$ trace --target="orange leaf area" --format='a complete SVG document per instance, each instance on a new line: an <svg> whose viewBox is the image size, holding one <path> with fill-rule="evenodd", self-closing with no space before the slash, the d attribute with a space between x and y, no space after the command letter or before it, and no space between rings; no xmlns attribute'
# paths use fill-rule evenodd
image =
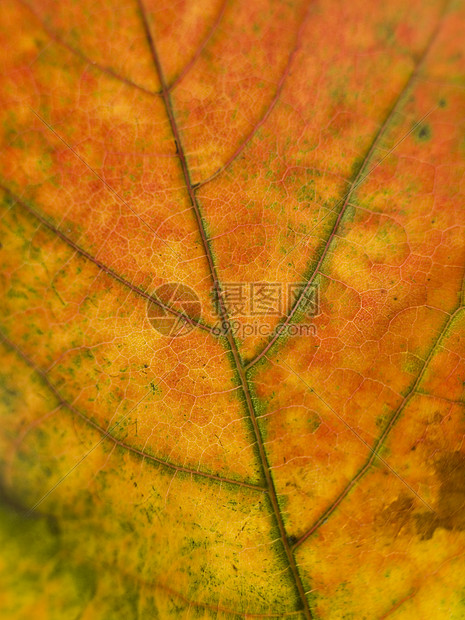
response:
<svg viewBox="0 0 465 620"><path fill-rule="evenodd" d="M0 534L0 616L6 620L110 620L292 618L300 620L462 619L465 615L465 233L465 4L461 1L368 2L195 0L191 2L4 0L0 20L0 197L1 209Z"/></svg>

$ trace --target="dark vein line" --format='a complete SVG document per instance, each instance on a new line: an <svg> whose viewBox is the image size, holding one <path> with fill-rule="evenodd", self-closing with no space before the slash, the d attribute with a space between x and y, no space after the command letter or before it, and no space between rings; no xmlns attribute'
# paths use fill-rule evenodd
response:
<svg viewBox="0 0 465 620"><path fill-rule="evenodd" d="M378 455L378 451L382 448L386 439L400 417L401 413L416 394L419 385L433 356L445 335L446 335L452 322L458 314L464 307L459 305L451 315L440 332L438 337L432 346L429 353L416 380L402 401L393 413L387 423L384 430L375 443L368 459L362 467L325 511L314 523L300 538L294 545L293 549L297 548L315 532L327 520L357 483L361 479L371 466Z"/></svg>
<svg viewBox="0 0 465 620"><path fill-rule="evenodd" d="M66 49L85 63L92 68L104 73L130 87L132 87L150 96L157 97L161 97L163 92L151 90L123 76L115 71L110 67L101 64L93 60L78 48L68 43L54 30L48 26L39 14L29 3L24 0L18 0L19 3L31 13L51 40L60 46ZM218 28L223 17L228 0L224 0L213 25L208 33L195 52L192 58L173 81L169 87L169 90L174 89L186 76L199 58Z"/></svg>
<svg viewBox="0 0 465 620"><path fill-rule="evenodd" d="M464 407L465 405L465 400L455 400L442 396L432 393L426 392L420 389L416 389L416 394L423 397L428 398L440 400L455 406Z"/></svg>
<svg viewBox="0 0 465 620"><path fill-rule="evenodd" d="M103 440L108 439L117 446L145 460L155 463L176 471L209 479L221 483L230 484L262 492L267 492L264 487L242 481L219 476L198 470L192 469L169 462L145 452L127 444L111 435L111 431L119 425L134 409L134 407L114 425L107 430L102 427L92 420L64 398L53 384L48 377L46 372L37 366L29 357L2 332L0 330L0 340L13 351L35 372L39 375L47 387L53 394L57 400L59 405L64 407L77 416L87 424L102 435L101 440L91 449L94 450ZM158 380L157 385L171 372L175 369L170 369ZM67 475L79 465L89 453L79 461ZM33 510L46 498L44 496L31 510ZM145 399L151 390L138 402L136 406ZM47 496L58 486L59 482L47 494Z"/></svg>
<svg viewBox="0 0 465 620"><path fill-rule="evenodd" d="M199 58L218 28L224 14L228 0L223 0L216 19L207 35L201 43L191 59L182 70L178 76L171 84L168 88L168 91L172 91L184 78Z"/></svg>
<svg viewBox="0 0 465 620"><path fill-rule="evenodd" d="M302 33L310 8L310 4L298 30L295 43L289 55L283 72L279 80L276 92L273 98L259 121L254 126L244 140L223 165L207 178L194 184L194 189L197 189L207 184L223 172L236 160L251 141L268 118L279 100L285 81L289 74L293 60L299 48Z"/></svg>
<svg viewBox="0 0 465 620"><path fill-rule="evenodd" d="M345 425L347 429L351 431L360 442L372 452L374 457L378 458L385 466L388 469L409 489L411 493L417 497L429 510L435 514L437 514L435 510L409 485L407 481L398 474L380 454L375 452L375 451L351 425L347 423L345 419L340 415L336 411L320 394L305 381L301 375L284 360L282 362L318 399Z"/></svg>
<svg viewBox="0 0 465 620"><path fill-rule="evenodd" d="M45 494L43 494L29 510L29 514L33 513L43 502L48 497L70 476L95 449L97 449L106 438L106 436L102 436L98 442L94 443L92 447L50 488ZM119 420L111 427L108 429L108 433L118 427L145 399L151 392L150 388L141 399ZM165 377L162 377L157 384L161 381ZM168 370L165 374L168 374Z"/></svg>
<svg viewBox="0 0 465 620"><path fill-rule="evenodd" d="M109 67L100 64L92 60L81 51L63 40L55 31L48 27L35 9L23 0L18 0L18 2L32 13L42 28L46 33L50 39L76 56L91 67L109 75L113 78L131 87L133 87L151 96L161 96L160 92L150 90L134 82L128 78L122 76Z"/></svg>
<svg viewBox="0 0 465 620"><path fill-rule="evenodd" d="M187 315L172 308L164 304L156 297L152 295L125 279L116 272L80 247L61 231L52 224L38 212L16 195L8 188L0 183L0 188L7 194L20 206L39 221L45 227L58 237L75 251L95 265L103 272L108 275L133 292L170 313L190 324L203 330L212 333L215 337L216 333L211 327L192 318Z"/></svg>
<svg viewBox="0 0 465 620"><path fill-rule="evenodd" d="M228 342L234 361L234 369L239 377L247 408L248 413L253 429L268 493L272 505L274 517L279 530L281 540L301 603L303 612L307 620L311 620L312 616L300 575L298 571L294 556L287 538L277 496L257 420L255 416L253 404L247 379L240 358L236 343L230 329L226 327L224 334ZM175 118L173 108L158 54L150 29L146 12L142 0L137 0L148 44L151 50L155 67L157 71L162 88L166 111L171 127L185 181L186 187L197 222L215 291L217 295L219 310L223 325L229 326L229 318L221 292L221 288L204 226L200 209L191 180L184 150Z"/></svg>
<svg viewBox="0 0 465 620"><path fill-rule="evenodd" d="M347 192L342 199L319 220L306 235L299 240L286 254L284 258L288 257L311 233L318 225L341 206L329 235L324 245L319 259L305 286L296 300L291 310L262 351L245 365L247 371L260 360L270 349L279 338L281 329L285 328L290 322L297 311L308 290L313 283L327 255L353 193L375 169L379 167L383 162L438 106L433 107L400 139L390 149L374 166L365 173L367 167L373 155L391 122L403 103L418 75L439 31L442 21L441 17L429 38L422 55L374 138Z"/></svg>
<svg viewBox="0 0 465 620"><path fill-rule="evenodd" d="M245 619L262 618L274 619L294 617L302 612L298 611L285 611L274 613L259 613L239 611L229 609L220 605L212 604L193 600L168 586L159 582L147 581L127 572L123 569L118 568L118 571L122 573L124 577L132 581L136 581L138 585L148 589L157 588L179 599L185 603L197 608L209 609L222 614L232 615L236 620L238 616ZM114 566L105 563L105 566L114 572Z"/></svg>

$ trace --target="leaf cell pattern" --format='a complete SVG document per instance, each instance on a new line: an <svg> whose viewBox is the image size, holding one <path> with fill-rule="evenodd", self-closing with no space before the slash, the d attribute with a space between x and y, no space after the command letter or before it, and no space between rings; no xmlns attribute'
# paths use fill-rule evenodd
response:
<svg viewBox="0 0 465 620"><path fill-rule="evenodd" d="M1 154L0 162L2 289L2 423L0 461L1 611L4 618L292 618L301 619L462 618L465 541L465 234L464 184L465 160L465 59L461 33L465 25L463 2L394 2L367 6L366 2L239 0L79 2L5 0L2 7ZM256 316L253 334L214 328L232 321L223 293L225 283L282 282L300 285L298 296L279 312ZM173 281L196 292L203 312L192 317L176 299L161 300L153 291ZM286 336L282 328L305 322L304 297L311 286L318 289L319 306L310 335ZM181 338L154 330L147 315L147 304L191 326ZM235 321L244 327L251 317L238 316Z"/></svg>

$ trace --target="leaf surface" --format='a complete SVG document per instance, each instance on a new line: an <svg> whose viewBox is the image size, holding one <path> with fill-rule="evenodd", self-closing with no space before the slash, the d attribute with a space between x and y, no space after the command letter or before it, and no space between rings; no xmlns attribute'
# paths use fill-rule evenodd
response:
<svg viewBox="0 0 465 620"><path fill-rule="evenodd" d="M463 618L465 425L464 47L465 7L462 2L352 3L206 0L173 3L137 0L127 3L5 0L2 6L0 187L2 208L2 398L0 535L2 539L0 610L4 618L322 618ZM226 295L229 286L240 288L249 309L265 282L296 293L275 310L234 314ZM317 291L317 310L311 313L306 305L310 291Z"/></svg>

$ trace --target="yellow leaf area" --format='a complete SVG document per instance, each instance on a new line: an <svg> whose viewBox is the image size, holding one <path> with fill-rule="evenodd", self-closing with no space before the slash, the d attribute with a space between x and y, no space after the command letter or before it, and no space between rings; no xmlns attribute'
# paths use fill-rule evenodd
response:
<svg viewBox="0 0 465 620"><path fill-rule="evenodd" d="M464 2L292 0L109 1L3 0L0 29L0 195L1 209L0 618L7 620L111 620L289 618L304 620L459 619L465 617L465 67L465 6ZM279 308L235 316L225 295L229 285L241 288L247 308L253 301L254 285L294 286L297 293ZM316 309L307 306L309 291L317 291Z"/></svg>

